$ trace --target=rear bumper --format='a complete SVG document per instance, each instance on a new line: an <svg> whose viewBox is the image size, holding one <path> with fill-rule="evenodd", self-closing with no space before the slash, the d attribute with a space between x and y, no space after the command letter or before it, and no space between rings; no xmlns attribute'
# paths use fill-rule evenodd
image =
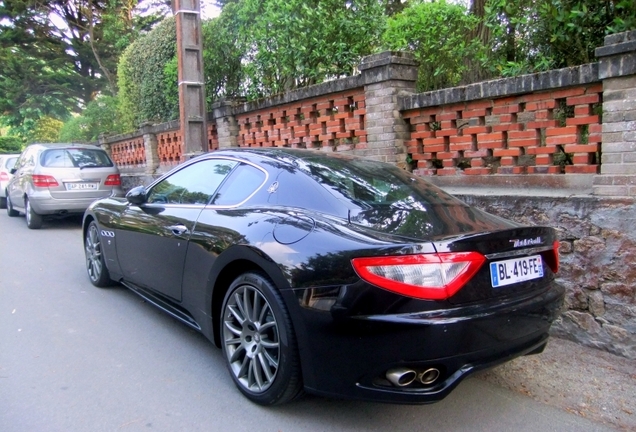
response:
<svg viewBox="0 0 636 432"><path fill-rule="evenodd" d="M303 321L294 320L299 346L305 386L308 392L324 395L383 402L416 404L437 402L442 399L467 376L475 371L494 366L522 355L541 351L547 342L549 328L558 315L563 301L563 288L554 285L538 295L506 304L494 304L412 314L364 316L346 319L335 319L332 314L301 307L289 312ZM417 381L401 388L391 384L386 378L386 372L396 368L404 368L418 372L433 368L440 370L440 378L430 385L423 385Z"/></svg>
<svg viewBox="0 0 636 432"><path fill-rule="evenodd" d="M116 194L117 192L110 193L102 197L71 199L57 199L52 197L48 190L44 190L29 193L29 199L32 207L37 214L44 215L71 213L81 214L89 207L92 202Z"/></svg>

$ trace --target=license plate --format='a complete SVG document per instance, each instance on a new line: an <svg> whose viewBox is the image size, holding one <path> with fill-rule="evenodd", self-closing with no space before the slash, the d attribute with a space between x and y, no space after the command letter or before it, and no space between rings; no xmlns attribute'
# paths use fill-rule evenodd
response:
<svg viewBox="0 0 636 432"><path fill-rule="evenodd" d="M490 265L492 287L496 288L543 277L543 269L542 260L540 255L518 258L502 261L492 262Z"/></svg>
<svg viewBox="0 0 636 432"><path fill-rule="evenodd" d="M69 190L97 190L98 188L98 183L87 182L83 182L79 183L66 183L66 189Z"/></svg>

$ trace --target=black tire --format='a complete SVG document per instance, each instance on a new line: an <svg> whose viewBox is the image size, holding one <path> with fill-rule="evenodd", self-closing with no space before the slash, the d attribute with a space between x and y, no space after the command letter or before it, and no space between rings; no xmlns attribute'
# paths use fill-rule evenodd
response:
<svg viewBox="0 0 636 432"><path fill-rule="evenodd" d="M17 217L19 214L19 212L14 209L12 203L8 194L7 194L6 198L7 202L6 210L9 217Z"/></svg>
<svg viewBox="0 0 636 432"><path fill-rule="evenodd" d="M289 315L279 293L270 280L259 273L245 273L237 278L231 285L224 298L220 326L222 349L230 375L238 389L250 400L261 405L279 405L290 401L303 394L303 388L297 344Z"/></svg>
<svg viewBox="0 0 636 432"><path fill-rule="evenodd" d="M25 211L27 226L30 229L40 229L42 225L43 220L42 216L36 213L33 209L28 198L25 198Z"/></svg>
<svg viewBox="0 0 636 432"><path fill-rule="evenodd" d="M0 209L6 209L7 207L7 201L6 197L0 197Z"/></svg>
<svg viewBox="0 0 636 432"><path fill-rule="evenodd" d="M107 287L113 285L114 283L111 278L105 262L99 230L95 221L91 221L85 235L84 242L87 273L92 284L97 287Z"/></svg>

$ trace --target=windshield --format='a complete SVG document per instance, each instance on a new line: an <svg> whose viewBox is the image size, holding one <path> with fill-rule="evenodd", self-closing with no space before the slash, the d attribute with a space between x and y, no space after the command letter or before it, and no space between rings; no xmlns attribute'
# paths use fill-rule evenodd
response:
<svg viewBox="0 0 636 432"><path fill-rule="evenodd" d="M337 157L317 157L300 159L295 163L339 199L348 203L350 210L350 222L384 232L417 238L429 238L490 229L504 223L477 209L472 208L428 182L394 166L364 159Z"/></svg>
<svg viewBox="0 0 636 432"><path fill-rule="evenodd" d="M108 156L105 151L98 149L67 148L63 149L52 149L44 151L41 156L40 161L41 166L45 167L62 168L71 168L112 167L113 163Z"/></svg>

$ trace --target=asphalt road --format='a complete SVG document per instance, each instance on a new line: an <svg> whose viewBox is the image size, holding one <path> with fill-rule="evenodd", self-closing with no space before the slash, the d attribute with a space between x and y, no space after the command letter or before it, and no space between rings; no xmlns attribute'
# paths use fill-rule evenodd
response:
<svg viewBox="0 0 636 432"><path fill-rule="evenodd" d="M203 337L159 311L122 287L100 289L92 287L85 273L80 223L77 219L46 223L41 231L28 230L23 217L9 218L3 210L0 214L0 432L77 431L81 432L116 431L364 431L603 431L612 429L550 406L476 378L469 378L441 403L423 406L405 406L334 400L310 396L283 407L265 408L252 404L240 395L226 372L221 353Z"/></svg>

